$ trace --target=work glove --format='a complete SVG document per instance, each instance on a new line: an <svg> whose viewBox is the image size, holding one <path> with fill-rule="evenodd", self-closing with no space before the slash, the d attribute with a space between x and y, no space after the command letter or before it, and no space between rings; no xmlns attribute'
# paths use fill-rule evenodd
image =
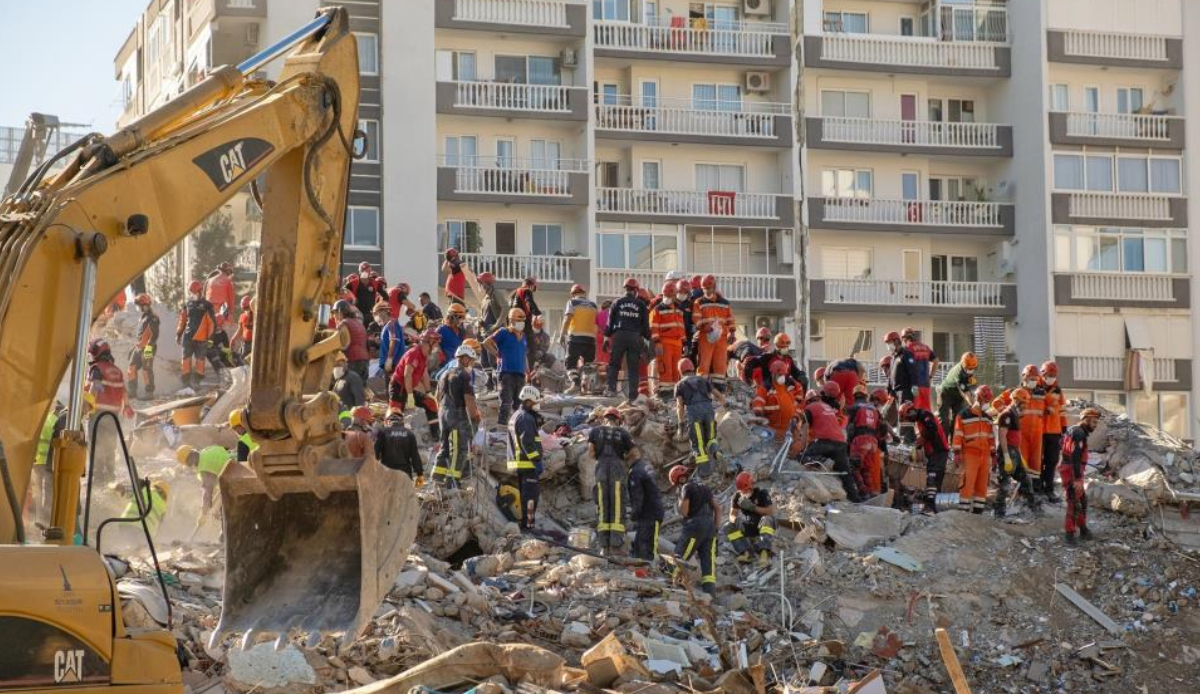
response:
<svg viewBox="0 0 1200 694"><path fill-rule="evenodd" d="M143 355L144 359L152 359L154 355L155 351L155 347L152 345L146 345L143 350Z"/></svg>
<svg viewBox="0 0 1200 694"><path fill-rule="evenodd" d="M1004 472L1010 475L1015 471L1015 466L1013 461L1008 451L1005 451L1003 455L1004 461Z"/></svg>
<svg viewBox="0 0 1200 694"><path fill-rule="evenodd" d="M417 488L423 487L425 483L425 479L422 474L418 474L415 479L414 483Z"/></svg>

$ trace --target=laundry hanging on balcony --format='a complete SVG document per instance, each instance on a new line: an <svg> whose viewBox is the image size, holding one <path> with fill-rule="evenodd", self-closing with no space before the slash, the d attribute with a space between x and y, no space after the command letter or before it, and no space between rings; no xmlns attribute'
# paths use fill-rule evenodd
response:
<svg viewBox="0 0 1200 694"><path fill-rule="evenodd" d="M1124 376L1124 386L1127 391L1142 389L1149 394L1153 389L1153 369L1154 351L1148 326L1142 316L1125 316L1125 324L1127 343L1127 349Z"/></svg>
<svg viewBox="0 0 1200 694"><path fill-rule="evenodd" d="M730 191L719 191L711 190L707 192L708 200L709 214L713 216L735 216L735 208L736 192Z"/></svg>

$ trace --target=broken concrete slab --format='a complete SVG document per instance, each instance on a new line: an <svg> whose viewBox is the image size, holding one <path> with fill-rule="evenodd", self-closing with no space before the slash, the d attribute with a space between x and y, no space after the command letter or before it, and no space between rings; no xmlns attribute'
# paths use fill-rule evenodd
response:
<svg viewBox="0 0 1200 694"><path fill-rule="evenodd" d="M462 684L478 682L500 674L511 682L523 681L542 687L557 689L563 687L565 662L562 657L545 649L525 644L501 644L476 642L463 645L435 657L394 677L352 690L353 694L408 694L409 690L419 685L435 690L445 690Z"/></svg>
<svg viewBox="0 0 1200 694"><path fill-rule="evenodd" d="M841 546L853 550L861 550L882 542L886 542L902 534L908 525L908 516L895 509L857 505L839 504L829 510L825 517L825 529L828 536Z"/></svg>
<svg viewBox="0 0 1200 694"><path fill-rule="evenodd" d="M281 694L304 694L315 691L318 681L316 673L302 652L295 645L289 644L277 651L273 642L262 642L248 649L233 649L227 652L227 670L224 683L239 692L263 691Z"/></svg>
<svg viewBox="0 0 1200 694"><path fill-rule="evenodd" d="M1082 611L1111 633L1119 635L1121 631L1118 625L1110 618L1090 602L1077 593L1074 589L1064 583L1057 583L1054 588Z"/></svg>

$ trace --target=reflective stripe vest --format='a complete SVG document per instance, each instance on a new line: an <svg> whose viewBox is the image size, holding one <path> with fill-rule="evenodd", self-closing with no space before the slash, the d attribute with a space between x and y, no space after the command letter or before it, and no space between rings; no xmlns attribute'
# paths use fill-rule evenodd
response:
<svg viewBox="0 0 1200 694"><path fill-rule="evenodd" d="M1044 420L1044 434L1061 434L1067 427L1065 412L1066 399L1061 390L1058 386L1051 386L1046 389Z"/></svg>
<svg viewBox="0 0 1200 694"><path fill-rule="evenodd" d="M730 304L722 296L718 295L711 298L702 296L693 302L692 319L694 330L702 335L716 329L719 334L717 339L709 341L718 343L724 340L733 324L733 314Z"/></svg>
<svg viewBox="0 0 1200 694"><path fill-rule="evenodd" d="M509 444L510 455L507 464L508 471L514 473L520 470L540 470L541 440L540 433L535 416L522 407L511 417L508 428Z"/></svg>
<svg viewBox="0 0 1200 694"><path fill-rule="evenodd" d="M1031 397L1029 403L1021 408L1021 418L1022 426L1028 426L1036 429L1042 427L1045 416L1046 404L1046 392L1040 385L1029 390Z"/></svg>
<svg viewBox="0 0 1200 694"><path fill-rule="evenodd" d="M656 341L663 341L682 344L686 336L684 318L682 312L673 303L669 305L661 302L650 312L650 323L652 339Z"/></svg>
<svg viewBox="0 0 1200 694"><path fill-rule="evenodd" d="M201 480L204 473L209 473L219 478L230 462L230 455L228 450L222 446L216 445L212 445L201 450L199 454L199 463L197 469L197 475Z"/></svg>
<svg viewBox="0 0 1200 694"><path fill-rule="evenodd" d="M151 487L149 497L149 511L145 520L151 536L155 535L167 510L167 501L155 490ZM131 499L122 512L122 518L138 518L140 514L135 501ZM143 490L143 504L146 500L145 490Z"/></svg>
<svg viewBox="0 0 1200 694"><path fill-rule="evenodd" d="M957 450L961 450L964 455L976 459L982 457L990 457L995 447L995 436L992 420L987 415L972 408L965 411L957 417L953 437L953 447Z"/></svg>
<svg viewBox="0 0 1200 694"><path fill-rule="evenodd" d="M56 411L51 410L46 419L39 437L35 455L34 465L46 465L48 455L53 435L54 429L57 424L59 417Z"/></svg>

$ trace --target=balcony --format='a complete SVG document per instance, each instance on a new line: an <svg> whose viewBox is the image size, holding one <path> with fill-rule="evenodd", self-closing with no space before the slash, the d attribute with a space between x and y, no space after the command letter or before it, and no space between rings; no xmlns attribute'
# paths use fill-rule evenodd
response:
<svg viewBox="0 0 1200 694"><path fill-rule="evenodd" d="M590 259L582 256L552 255L515 255L472 253L463 253L462 257L465 264L476 274L488 271L495 276L500 286L505 289L514 287L529 277L535 277L540 284L573 284L590 275Z"/></svg>
<svg viewBox="0 0 1200 694"><path fill-rule="evenodd" d="M1054 275L1054 292L1055 304L1059 306L1075 306L1190 309L1190 278L1183 276L1125 273L1062 273Z"/></svg>
<svg viewBox="0 0 1200 694"><path fill-rule="evenodd" d="M643 24L620 21L594 20L594 55L599 58L629 58L729 64L764 67L787 67L791 60L789 30L786 25L761 22L716 22L711 26L703 20L693 20L692 26L685 26L685 17L674 17Z"/></svg>
<svg viewBox="0 0 1200 694"><path fill-rule="evenodd" d="M695 223L721 225L768 223L773 226L792 227L794 222L793 199L785 195L723 191L691 191L625 188L597 188L597 219L604 221L644 221L681 224Z"/></svg>
<svg viewBox="0 0 1200 694"><path fill-rule="evenodd" d="M769 305L792 306L795 299L795 283L793 275L755 275L717 274L718 289L727 299L744 303ZM624 294L623 285L626 278L631 277L636 278L643 286L655 288L660 287L665 281L666 271L654 271L619 269L598 269L596 295L603 296L620 296Z"/></svg>
<svg viewBox="0 0 1200 694"><path fill-rule="evenodd" d="M867 70L896 74L918 74L939 76L986 77L1011 77L1011 49L1005 44L973 41L941 41L934 38L881 35L825 33L821 35L804 37L804 59L806 67L862 71Z"/></svg>
<svg viewBox="0 0 1200 694"><path fill-rule="evenodd" d="M588 175L585 162L578 160L557 160L553 161L486 157L455 158L441 157L437 175L438 199L445 201L515 203L587 206L588 202Z"/></svg>
<svg viewBox="0 0 1200 694"><path fill-rule="evenodd" d="M1047 34L1047 58L1049 62L1082 64L1098 66L1141 67L1178 70L1183 68L1183 47L1181 38L1131 33L1066 30L1049 30Z"/></svg>
<svg viewBox="0 0 1200 694"><path fill-rule="evenodd" d="M586 36L587 13L588 9L586 3L566 0L437 0L435 4L435 26L439 28L496 31L509 33L530 34L582 38Z"/></svg>
<svg viewBox="0 0 1200 694"><path fill-rule="evenodd" d="M1015 232L1015 215L1013 204L988 202L958 201L904 200L867 198L833 198L817 197L808 199L810 224L813 228L831 230L895 232L965 235L970 237L989 236L1012 236Z"/></svg>
<svg viewBox="0 0 1200 694"><path fill-rule="evenodd" d="M1184 120L1175 116L1144 114L1117 114L1074 112L1051 112L1049 116L1050 140L1052 144L1075 145L1090 145L1114 147L1129 146L1175 150L1183 150L1185 141Z"/></svg>
<svg viewBox="0 0 1200 694"><path fill-rule="evenodd" d="M438 113L515 118L528 118L553 120L586 121L588 117L588 92L586 88L555 85L539 85L514 83L439 81L436 86L436 105Z"/></svg>
<svg viewBox="0 0 1200 694"><path fill-rule="evenodd" d="M736 103L737 110L696 107L696 101L685 99L656 99L653 106L634 105L631 96L617 97L617 103L595 104L597 136L616 139L680 143L721 144L790 148L794 142L790 104L744 101Z"/></svg>
<svg viewBox="0 0 1200 694"><path fill-rule="evenodd" d="M1011 157L1013 152L1012 126L1000 124L877 119L848 117L812 117L805 119L808 147L823 149L914 154Z"/></svg>
<svg viewBox="0 0 1200 694"><path fill-rule="evenodd" d="M1051 196L1053 223L1060 224L1133 225L1157 228L1185 228L1188 223L1187 199L1183 197L1153 194L1094 192L1054 192Z"/></svg>
<svg viewBox="0 0 1200 694"><path fill-rule="evenodd" d="M1124 390L1127 362L1125 357L1101 356L1061 356L1056 359L1059 369L1059 383L1063 388L1118 390ZM1192 362L1185 359L1151 358L1146 372L1154 389L1164 391L1190 391L1192 383Z"/></svg>
<svg viewBox="0 0 1200 694"><path fill-rule="evenodd" d="M985 316L1016 316L1016 285L993 282L961 282L914 280L850 279L832 279L828 280L813 280L810 284L812 312L891 312Z"/></svg>

